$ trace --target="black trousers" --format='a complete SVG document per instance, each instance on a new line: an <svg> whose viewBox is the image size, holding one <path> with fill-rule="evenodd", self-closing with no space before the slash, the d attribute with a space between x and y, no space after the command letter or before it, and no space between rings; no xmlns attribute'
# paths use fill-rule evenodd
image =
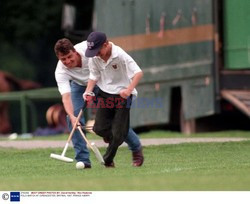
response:
<svg viewBox="0 0 250 204"><path fill-rule="evenodd" d="M130 107L127 100L118 95L110 94L104 92L100 90L98 94L97 103L97 110L95 122L93 129L96 134L109 140L109 144L105 153L103 157L106 164L112 163L117 151L119 146L123 143L128 133L129 127Z"/></svg>

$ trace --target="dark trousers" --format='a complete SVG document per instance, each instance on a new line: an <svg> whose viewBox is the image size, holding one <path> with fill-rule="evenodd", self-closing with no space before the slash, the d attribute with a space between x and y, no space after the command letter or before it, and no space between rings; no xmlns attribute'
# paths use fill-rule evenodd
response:
<svg viewBox="0 0 250 204"><path fill-rule="evenodd" d="M118 95L110 94L104 92L100 90L99 92L97 106L97 110L95 122L93 129L96 134L109 140L109 145L103 157L106 164L112 163L117 151L119 146L123 143L128 134L129 126L130 109L127 105L127 100L122 98Z"/></svg>

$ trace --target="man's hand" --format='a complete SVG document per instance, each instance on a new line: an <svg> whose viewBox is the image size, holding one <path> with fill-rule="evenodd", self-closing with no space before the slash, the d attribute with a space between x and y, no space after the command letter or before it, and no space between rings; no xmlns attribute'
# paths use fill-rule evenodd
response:
<svg viewBox="0 0 250 204"><path fill-rule="evenodd" d="M68 116L70 117L71 125L72 123L72 127L73 129L75 122L76 124L77 119L78 118L73 115ZM81 126L81 124L82 123L78 122L77 126Z"/></svg>
<svg viewBox="0 0 250 204"><path fill-rule="evenodd" d="M131 95L132 91L133 90L131 90L127 88L128 89L124 89L120 91L120 96L125 99L126 99Z"/></svg>
<svg viewBox="0 0 250 204"><path fill-rule="evenodd" d="M85 101L89 102L92 101L94 99L95 95L93 92L85 92L83 95L84 102Z"/></svg>

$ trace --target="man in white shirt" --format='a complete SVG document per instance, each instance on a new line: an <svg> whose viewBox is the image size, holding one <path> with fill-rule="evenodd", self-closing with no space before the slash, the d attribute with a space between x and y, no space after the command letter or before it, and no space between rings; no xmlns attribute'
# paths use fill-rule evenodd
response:
<svg viewBox="0 0 250 204"><path fill-rule="evenodd" d="M93 128L94 132L100 136L109 140L109 145L103 157L105 162L105 167L114 167L114 160L118 147L126 140L129 128L130 104L131 98L137 95L136 87L143 75L142 71L134 60L121 48L108 41L105 33L99 32L92 32L87 39L87 45L88 47L85 53L85 57L90 57L89 62L90 75L86 90L83 96L85 100L90 101L93 99L87 96L94 90L96 84L100 89L98 95L98 100L102 102L103 106L98 108L96 115L95 124ZM136 162L136 166L140 166L143 162L142 148L135 155L136 159L142 158L140 161Z"/></svg>
<svg viewBox="0 0 250 204"><path fill-rule="evenodd" d="M84 105L85 101L83 100L82 95L85 91L89 76L88 60L85 56L85 50L87 49L87 45L86 40L74 46L69 39L64 38L57 41L55 45L54 50L56 55L59 60L55 72L55 76L59 91L62 96L62 100L65 110L68 115L68 126L71 131L73 124L75 124L76 118L81 109ZM78 131L75 131L72 140L75 152L75 158L78 162L82 161L85 165L85 168L91 168L91 162L89 158L89 152L87 148L86 143ZM141 152L141 144L139 138L131 128L129 128L128 135L125 141L128 145L130 150L132 151L133 159L133 166L141 166L143 162L143 156L141 153L138 157L138 152ZM93 89L94 93L97 94L99 89L96 85ZM82 116L80 122L83 126L85 124L85 120Z"/></svg>

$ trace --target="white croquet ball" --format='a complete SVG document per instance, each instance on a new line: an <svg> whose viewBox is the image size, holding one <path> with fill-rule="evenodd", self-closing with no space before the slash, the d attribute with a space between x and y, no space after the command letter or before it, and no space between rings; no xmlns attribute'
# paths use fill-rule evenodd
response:
<svg viewBox="0 0 250 204"><path fill-rule="evenodd" d="M84 163L80 161L81 162L77 162L76 165L76 169L84 169L85 168L85 164Z"/></svg>
<svg viewBox="0 0 250 204"><path fill-rule="evenodd" d="M13 133L9 135L8 138L9 140L13 140L17 139L18 135L17 133Z"/></svg>

